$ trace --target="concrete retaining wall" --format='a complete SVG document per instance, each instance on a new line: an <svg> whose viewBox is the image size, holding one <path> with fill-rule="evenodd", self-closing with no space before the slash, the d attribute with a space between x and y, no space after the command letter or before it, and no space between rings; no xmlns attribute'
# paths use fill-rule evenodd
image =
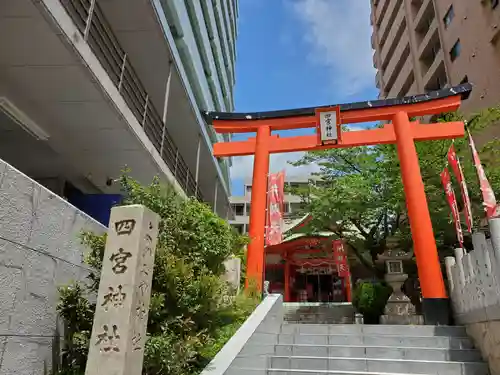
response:
<svg viewBox="0 0 500 375"><path fill-rule="evenodd" d="M456 322L466 326L467 332L474 341L476 347L480 349L484 359L488 361L492 375L500 375L500 259L499 254L500 246L496 229L500 223L499 219L494 219L490 224L490 229L492 233L491 239L486 239L484 233L477 233L473 235L474 250L467 254L461 249L455 249L455 257L446 257L446 266L450 287L450 294Z"/></svg>
<svg viewBox="0 0 500 375"><path fill-rule="evenodd" d="M78 237L81 232L88 230L101 233L107 229L65 201L1 160L0 161L0 375L41 375L50 372L53 354L52 343L57 341L57 328L56 305L58 298L57 287L68 283L72 280L84 280L89 273L83 262L84 249Z"/></svg>
<svg viewBox="0 0 500 375"><path fill-rule="evenodd" d="M279 294L269 294L259 305L231 339L226 344L204 370L200 375L241 375L245 374L260 375L265 375L267 372L269 356L274 353L283 321L283 297Z"/></svg>

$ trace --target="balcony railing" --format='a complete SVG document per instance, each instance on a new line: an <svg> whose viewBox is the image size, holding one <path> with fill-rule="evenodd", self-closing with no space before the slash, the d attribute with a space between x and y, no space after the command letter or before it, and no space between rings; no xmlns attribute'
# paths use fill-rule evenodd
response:
<svg viewBox="0 0 500 375"><path fill-rule="evenodd" d="M402 59L406 60L406 56L409 52L409 39L408 34L404 33L401 39L399 40L394 52L384 72L383 78L384 88L387 92L390 92L400 68L402 67Z"/></svg>
<svg viewBox="0 0 500 375"><path fill-rule="evenodd" d="M167 165L180 185L189 196L196 196L199 200L203 200L202 195L192 174L167 130L166 126L129 61L126 53L120 45L96 0L60 0L65 9L96 56L148 137Z"/></svg>
<svg viewBox="0 0 500 375"><path fill-rule="evenodd" d="M404 7L402 6L398 11L398 13L392 25L388 26L390 27L386 42L383 47L380 56L380 60L382 69L386 68L389 62L392 57L398 42L401 38L403 34L406 30L406 23Z"/></svg>

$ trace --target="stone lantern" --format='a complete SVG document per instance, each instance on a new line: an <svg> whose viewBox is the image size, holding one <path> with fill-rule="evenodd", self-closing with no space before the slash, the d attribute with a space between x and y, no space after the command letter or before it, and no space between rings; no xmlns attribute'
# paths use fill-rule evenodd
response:
<svg viewBox="0 0 500 375"><path fill-rule="evenodd" d="M387 302L384 311L384 315L381 316L380 324L409 324L418 325L423 324L423 317L416 314L416 309L406 294L402 290L402 286L409 276L404 273L403 262L411 259L414 253L404 251L400 249L398 240L393 238L386 239L386 249L383 254L379 255L377 259L380 263L384 262L386 269L386 273L384 277L385 281L392 287L393 291Z"/></svg>

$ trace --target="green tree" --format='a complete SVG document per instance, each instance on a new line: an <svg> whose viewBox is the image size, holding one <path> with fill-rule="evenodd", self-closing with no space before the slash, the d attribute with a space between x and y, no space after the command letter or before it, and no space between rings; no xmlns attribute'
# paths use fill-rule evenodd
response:
<svg viewBox="0 0 500 375"><path fill-rule="evenodd" d="M373 265L377 255L385 250L386 241L389 237L398 239L403 247L410 250L412 244L398 157L395 145L379 145L344 149L332 149L308 153L300 160L292 164L298 166L315 163L321 168L317 174L321 181L306 188L293 189L293 193L301 195L306 205L305 210L313 215L309 230L318 231L330 230L338 237L345 238L359 261L376 274L382 273ZM456 237L439 175L446 163L446 154L451 142L450 140L417 142L416 146L438 248L443 256L456 246ZM498 160L500 149L498 139L484 144L485 139L500 119L500 107L491 108L469 118L468 127L478 143L483 144L479 151L489 179L495 192L500 188L500 169L494 161ZM454 140L455 147L463 167L471 198L476 224L484 215L481 205L481 195L472 161L467 138ZM436 122L463 120L461 113L447 113L435 118ZM459 185L454 182L457 199L461 205Z"/></svg>
<svg viewBox="0 0 500 375"><path fill-rule="evenodd" d="M157 180L145 188L125 175L121 179L121 185L126 196L124 204L143 204L160 215L158 243L156 250L148 328L148 339L146 343L144 369L144 374L175 375L196 373L206 365L243 322L257 304L257 298L243 295L235 297L229 285L220 278L224 270L223 262L231 255L242 256L247 239L239 235L228 223L217 216L208 206L193 199L182 199L172 188L161 186ZM82 237L83 242L91 249L85 261L96 271L90 275L88 284L75 284L60 288L60 300L57 310L66 322L65 344L61 374L80 375L84 372L95 306L88 297L97 293L106 237L86 232Z"/></svg>

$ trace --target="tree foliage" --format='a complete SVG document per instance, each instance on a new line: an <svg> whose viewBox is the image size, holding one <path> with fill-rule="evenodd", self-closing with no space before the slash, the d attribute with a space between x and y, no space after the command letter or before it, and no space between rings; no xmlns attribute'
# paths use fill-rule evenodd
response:
<svg viewBox="0 0 500 375"><path fill-rule="evenodd" d="M384 282L361 282L355 287L353 294L353 305L359 313L363 314L365 324L378 324L380 316L383 315L387 301L392 293L392 288Z"/></svg>
<svg viewBox="0 0 500 375"><path fill-rule="evenodd" d="M160 215L159 235L156 251L148 326L148 338L145 349L144 374L175 375L196 373L206 365L243 322L256 305L257 297L242 295L234 297L234 292L221 277L224 270L223 262L230 256L243 256L242 252L247 239L241 236L226 222L213 213L210 207L193 199L183 199L171 188L163 186L156 180L145 188L125 175L121 179L121 185L126 197L124 204L143 204ZM95 306L90 297L97 293L106 237L85 232L82 237L83 243L90 248L86 261L95 271L89 277L90 282L85 284L75 284L60 288L60 301L57 308L66 323L65 344L61 374L80 375L84 373Z"/></svg>
<svg viewBox="0 0 500 375"><path fill-rule="evenodd" d="M307 205L306 210L312 214L313 219L310 225L313 230L331 230L336 236L345 238L361 263L373 270L374 261L378 255L385 250L386 240L390 237L397 238L402 246L409 250L412 244L398 157L395 145L378 145L372 146L309 152L301 159L293 164L297 166L315 163L321 168L317 175L321 181L305 189L295 189L291 192L302 196ZM440 178L440 173L446 165L446 156L451 140L416 142L420 166L438 247L443 255L456 246L456 237ZM453 141L463 167L472 202L476 225L485 214L481 205L481 195L467 140L464 138ZM479 150L487 175L494 190L500 189L500 169L495 161L499 158L499 140L493 140L482 145ZM500 121L500 107L489 109L469 118L468 127L474 136L480 134L482 139L488 135L489 130ZM446 113L436 119L437 122L462 120L463 116L458 113ZM454 185L457 200L461 206L460 189L455 180Z"/></svg>

